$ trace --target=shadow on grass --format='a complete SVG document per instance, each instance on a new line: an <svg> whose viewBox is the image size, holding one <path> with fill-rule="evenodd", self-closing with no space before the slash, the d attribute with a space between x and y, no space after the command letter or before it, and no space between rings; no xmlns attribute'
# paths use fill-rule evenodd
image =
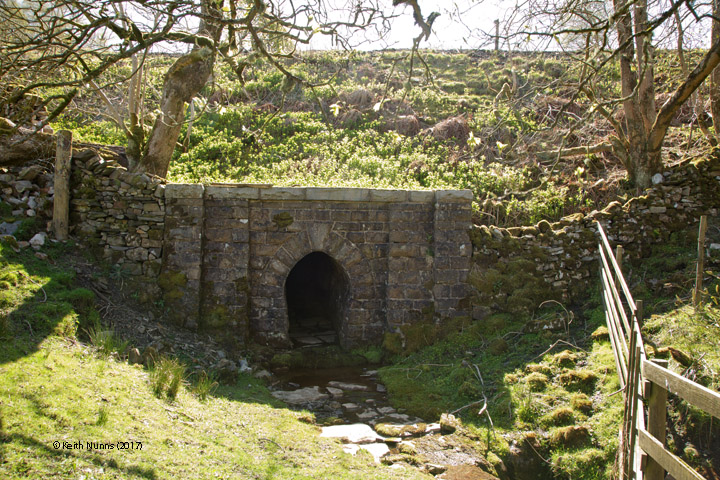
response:
<svg viewBox="0 0 720 480"><path fill-rule="evenodd" d="M136 465L120 465L115 459L108 459L100 455L92 453L86 449L71 449L55 448L27 435L14 433L6 437L6 443L16 442L32 449L38 456L42 455L58 460L69 459L73 458L86 461L104 469L111 469L115 470L125 478L132 477L141 477L149 480L153 480L158 478L156 471L152 468L146 468ZM3 459L2 453L0 453L0 460ZM22 469L22 465L16 467ZM24 473L20 471L16 473Z"/></svg>
<svg viewBox="0 0 720 480"><path fill-rule="evenodd" d="M17 253L4 244L0 248L0 364L9 363L36 352L43 340L52 335L73 337L78 329L89 325L96 316L94 294L89 290L75 287L75 271L68 265L62 263L65 257L74 246L58 244L41 250L49 257L44 260L36 257L34 250L27 248ZM31 295L23 297L22 291L35 290Z"/></svg>

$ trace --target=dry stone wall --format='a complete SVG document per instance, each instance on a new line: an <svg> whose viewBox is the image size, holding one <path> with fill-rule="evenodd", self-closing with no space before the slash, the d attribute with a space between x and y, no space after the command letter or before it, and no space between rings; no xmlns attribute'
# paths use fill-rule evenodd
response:
<svg viewBox="0 0 720 480"><path fill-rule="evenodd" d="M126 274L134 277L155 278L160 273L165 217L164 185L160 179L141 174L130 173L123 167L111 162L106 162L99 156L93 155L86 159L82 151L74 151L71 184L71 222L73 235L91 247Z"/></svg>
<svg viewBox="0 0 720 480"><path fill-rule="evenodd" d="M702 214L717 215L720 207L720 159L717 155L709 158L683 162L657 177L658 183L642 195L625 203L613 202L601 211L595 211L587 215L575 214L554 223L543 221L534 226L509 228L474 226L471 231L473 258L469 281L473 291L473 318L480 319L493 312L529 313L544 301L550 299L571 303L584 299L598 280L598 238L596 222L601 222L613 245L623 245L626 253L631 258L640 258L647 254L652 245L665 241L673 232L697 223Z"/></svg>

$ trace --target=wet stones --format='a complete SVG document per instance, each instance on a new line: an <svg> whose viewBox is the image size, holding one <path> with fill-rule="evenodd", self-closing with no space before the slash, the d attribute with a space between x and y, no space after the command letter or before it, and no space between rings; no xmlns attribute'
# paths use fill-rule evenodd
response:
<svg viewBox="0 0 720 480"><path fill-rule="evenodd" d="M273 396L287 403L295 405L305 405L319 402L330 398L327 394L320 392L319 387L315 386L316 387L307 387L292 391L278 391L272 392Z"/></svg>

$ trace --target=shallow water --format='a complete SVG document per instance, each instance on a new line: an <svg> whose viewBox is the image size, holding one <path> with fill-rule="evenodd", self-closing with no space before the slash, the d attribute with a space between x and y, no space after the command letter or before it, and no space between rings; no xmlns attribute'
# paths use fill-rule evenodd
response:
<svg viewBox="0 0 720 480"><path fill-rule="evenodd" d="M379 381L376 370L365 367L338 367L325 369L297 369L276 375L275 389L289 391L310 387L319 387L320 392L327 394L328 398L322 401L296 405L314 412L320 421L333 417L349 423L366 423L372 425L382 422L393 423L411 423L422 422L419 418L407 416L395 410L390 404L385 388Z"/></svg>

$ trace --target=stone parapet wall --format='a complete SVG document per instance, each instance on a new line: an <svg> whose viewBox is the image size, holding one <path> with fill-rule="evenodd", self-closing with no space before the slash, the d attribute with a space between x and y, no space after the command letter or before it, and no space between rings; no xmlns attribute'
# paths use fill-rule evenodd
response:
<svg viewBox="0 0 720 480"><path fill-rule="evenodd" d="M244 339L251 337L276 345L287 344L288 320L284 283L293 266L310 252L323 251L341 266L351 281L346 320L338 329L345 347L380 342L383 334L405 325L471 315L477 319L493 312L529 313L548 298L570 303L583 299L597 280L597 244L596 221L602 222L612 243L624 245L628 256L638 258L675 231L695 223L701 214L716 215L720 200L720 161L717 157L683 162L663 174L661 183L625 204L615 202L588 215L575 214L554 223L543 221L533 226L508 228L471 225L471 195L469 191L414 191L353 188L279 188L256 186L164 184L160 179L129 172L121 166L74 151L71 202L72 233L128 275L146 283L139 295L164 307L169 319L179 324Z"/></svg>
<svg viewBox="0 0 720 480"><path fill-rule="evenodd" d="M598 263L598 239L596 220L603 225L613 245L623 245L626 253L631 258L640 258L647 254L652 246L668 239L673 232L697 223L702 214L717 215L720 207L720 158L714 156L707 159L686 161L664 173L660 183L624 204L613 202L601 211L595 211L587 215L575 214L554 223L543 221L534 226L506 228L490 226L474 226L471 231L473 255L469 281L472 290L473 318L480 319L492 312L530 313L545 300L551 299L571 303L586 298L597 281Z"/></svg>

